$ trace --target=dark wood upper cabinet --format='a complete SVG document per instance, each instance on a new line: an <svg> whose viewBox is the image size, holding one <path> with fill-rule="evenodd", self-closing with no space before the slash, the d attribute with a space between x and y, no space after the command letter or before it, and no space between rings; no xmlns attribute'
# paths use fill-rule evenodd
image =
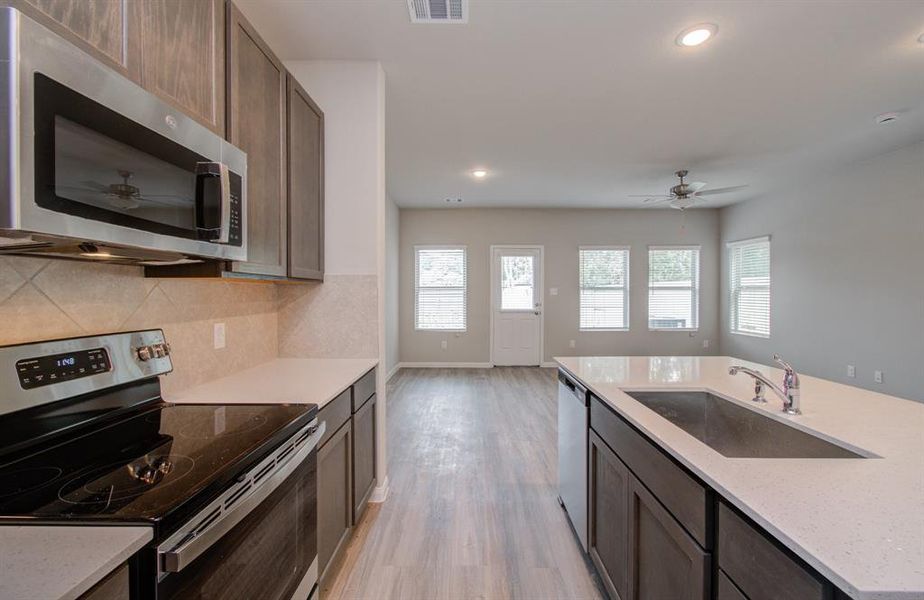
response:
<svg viewBox="0 0 924 600"><path fill-rule="evenodd" d="M604 586L612 600L627 600L628 508L630 471L598 435L591 431L589 435L589 527L588 552L602 579Z"/></svg>
<svg viewBox="0 0 924 600"><path fill-rule="evenodd" d="M142 63L140 28L140 2L123 0L0 0L0 6L13 6L28 16L48 27L90 54L134 81L140 83Z"/></svg>
<svg viewBox="0 0 924 600"><path fill-rule="evenodd" d="M633 600L643 600L655 598L669 598L679 600L707 600L710 596L711 563L710 557L645 487L634 476L630 476L629 509L628 597Z"/></svg>
<svg viewBox="0 0 924 600"><path fill-rule="evenodd" d="M225 135L225 0L144 0L132 2L140 13L142 45L142 85L219 134Z"/></svg>
<svg viewBox="0 0 924 600"><path fill-rule="evenodd" d="M288 277L293 278L323 280L324 268L324 113L290 73L287 78L287 113L288 183Z"/></svg>
<svg viewBox="0 0 924 600"><path fill-rule="evenodd" d="M232 270L242 273L286 277L287 270L286 132L286 72L283 65L233 3L227 3L227 139L248 154L247 187L248 262L232 263Z"/></svg>

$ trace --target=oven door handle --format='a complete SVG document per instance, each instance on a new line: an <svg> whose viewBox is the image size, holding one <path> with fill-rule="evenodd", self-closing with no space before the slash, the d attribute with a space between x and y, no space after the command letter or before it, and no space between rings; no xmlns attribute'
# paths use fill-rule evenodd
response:
<svg viewBox="0 0 924 600"><path fill-rule="evenodd" d="M284 450L276 454L274 471L262 478L245 497L237 500L226 509L224 505L230 502L223 496L200 513L207 522L173 543L173 537L160 547L173 546L166 550L158 549L160 573L177 573L181 571L207 550L241 521L287 479L317 446L326 429L326 421L311 427L310 434L296 451L285 454L290 442L283 444ZM242 486L253 479L254 474L261 475L266 465L262 462L245 476ZM219 514L212 517L217 509ZM297 439L301 434L292 437Z"/></svg>

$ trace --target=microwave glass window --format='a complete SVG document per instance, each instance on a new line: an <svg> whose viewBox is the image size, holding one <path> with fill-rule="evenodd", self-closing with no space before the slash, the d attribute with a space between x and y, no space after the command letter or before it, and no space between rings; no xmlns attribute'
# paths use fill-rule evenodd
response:
<svg viewBox="0 0 924 600"><path fill-rule="evenodd" d="M54 190L57 197L107 211L186 230L194 230L196 225L195 204L196 181L195 164L186 169L170 163L57 115L54 119Z"/></svg>

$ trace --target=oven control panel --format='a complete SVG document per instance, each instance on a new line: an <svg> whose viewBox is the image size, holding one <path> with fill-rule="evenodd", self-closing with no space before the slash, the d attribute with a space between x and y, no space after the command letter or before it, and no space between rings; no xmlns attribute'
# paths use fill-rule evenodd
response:
<svg viewBox="0 0 924 600"><path fill-rule="evenodd" d="M103 347L91 349L24 359L16 361L16 370L19 378L20 386L24 389L31 389L110 371L112 366L108 353Z"/></svg>

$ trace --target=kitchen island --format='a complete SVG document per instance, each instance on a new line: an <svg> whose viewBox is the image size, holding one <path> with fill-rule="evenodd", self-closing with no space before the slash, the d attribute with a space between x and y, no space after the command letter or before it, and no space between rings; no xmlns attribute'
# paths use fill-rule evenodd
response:
<svg viewBox="0 0 924 600"><path fill-rule="evenodd" d="M924 599L924 404L859 389L812 377L801 375L802 415L784 415L781 400L768 391L766 404L753 403L754 382L742 374L733 377L727 372L733 363L759 369L774 381L782 381L782 370L728 357L556 357L563 370L585 386L592 396L590 422L593 429L595 413L606 419L608 414L658 448L702 487L715 508L707 508L703 528L709 528L700 542L709 554L718 546L719 563L732 558L732 552L721 553L723 529L716 532L713 521L742 518L751 521L796 558L850 597L859 600ZM858 458L728 458L628 395L629 391L706 391L862 455ZM719 573L716 584L722 596L723 574Z"/></svg>

